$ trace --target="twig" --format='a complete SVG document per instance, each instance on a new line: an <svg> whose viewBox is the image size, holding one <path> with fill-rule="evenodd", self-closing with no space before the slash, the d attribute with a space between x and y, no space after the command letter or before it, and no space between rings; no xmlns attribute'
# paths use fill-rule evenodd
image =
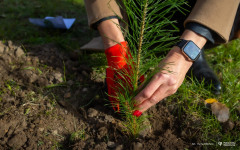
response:
<svg viewBox="0 0 240 150"><path fill-rule="evenodd" d="M40 105L42 104L37 104L28 102L28 103L23 104L22 106L29 105L27 104L32 105L37 105L35 106Z"/></svg>
<svg viewBox="0 0 240 150"><path fill-rule="evenodd" d="M145 26L146 15L147 13L148 0L146 0L145 6L144 7L143 14L142 18L143 17L141 22L141 26L140 35L138 48L137 61L137 69L136 67L137 73L136 72L137 78L138 79L134 82L136 82L135 85L137 88L138 82L139 77L140 79L139 75L140 65L140 61L142 48L143 38Z"/></svg>

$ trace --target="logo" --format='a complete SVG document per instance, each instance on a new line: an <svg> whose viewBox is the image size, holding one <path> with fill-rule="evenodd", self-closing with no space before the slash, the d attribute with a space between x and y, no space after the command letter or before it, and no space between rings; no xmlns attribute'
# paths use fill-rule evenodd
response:
<svg viewBox="0 0 240 150"><path fill-rule="evenodd" d="M222 142L218 142L218 145L221 146L222 144Z"/></svg>
<svg viewBox="0 0 240 150"><path fill-rule="evenodd" d="M223 146L235 146L237 144L234 142L223 142Z"/></svg>

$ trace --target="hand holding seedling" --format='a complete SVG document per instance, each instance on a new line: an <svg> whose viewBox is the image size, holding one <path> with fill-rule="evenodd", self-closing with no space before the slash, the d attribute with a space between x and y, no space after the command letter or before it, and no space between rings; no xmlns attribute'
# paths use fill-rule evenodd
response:
<svg viewBox="0 0 240 150"><path fill-rule="evenodd" d="M166 57L159 65L162 69L152 77L151 81L148 84L134 99L136 101L137 107L140 112L144 112L152 106L156 104L163 99L175 93L182 83L184 79L187 72L191 66L193 62L188 60L183 54L179 48L175 46L171 49L171 50ZM206 41L206 39L192 31L188 30L185 30L185 31L181 37L181 39L190 40L191 40L200 48L201 48L205 45Z"/></svg>

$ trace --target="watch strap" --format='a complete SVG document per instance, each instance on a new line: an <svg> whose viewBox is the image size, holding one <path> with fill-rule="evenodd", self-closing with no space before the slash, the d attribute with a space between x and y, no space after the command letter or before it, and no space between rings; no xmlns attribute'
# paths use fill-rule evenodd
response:
<svg viewBox="0 0 240 150"><path fill-rule="evenodd" d="M186 44L188 41L189 40L180 39L180 41L176 43L176 47L177 45L181 50L185 44L186 46Z"/></svg>

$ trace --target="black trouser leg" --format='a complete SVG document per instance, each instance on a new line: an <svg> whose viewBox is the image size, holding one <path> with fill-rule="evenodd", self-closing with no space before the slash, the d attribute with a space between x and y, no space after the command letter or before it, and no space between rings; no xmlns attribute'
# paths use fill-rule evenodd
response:
<svg viewBox="0 0 240 150"><path fill-rule="evenodd" d="M212 85L212 88L211 88L215 95L216 94L220 94L221 90L221 84L218 78L214 72L208 64L205 58L204 53L204 49L202 49L200 57L195 61L188 72L188 75L192 75L200 82L204 81L205 85L210 86L208 85Z"/></svg>

